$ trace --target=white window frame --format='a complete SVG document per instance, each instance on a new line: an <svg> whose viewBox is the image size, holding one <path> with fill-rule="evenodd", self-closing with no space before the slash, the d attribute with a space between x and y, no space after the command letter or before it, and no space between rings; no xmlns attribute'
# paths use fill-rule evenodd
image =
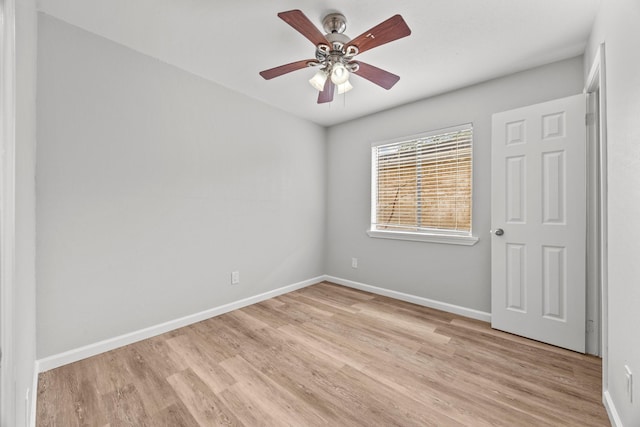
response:
<svg viewBox="0 0 640 427"><path fill-rule="evenodd" d="M473 229L472 224L470 232L464 232L452 230L403 231L386 230L376 229L377 201L377 162L376 153L374 149L380 146L418 139L446 133L454 132L470 128L473 129L472 123L466 124L434 130L414 135L406 136L390 140L372 143L371 146L371 216L370 227L366 234L373 238L377 238L403 240L446 244L465 245L470 246L475 244L479 241L478 237L473 235ZM471 184L471 201L473 204L473 165L474 161L473 148L473 135L472 133L471 152L472 171ZM473 224L473 210L472 208L471 221Z"/></svg>

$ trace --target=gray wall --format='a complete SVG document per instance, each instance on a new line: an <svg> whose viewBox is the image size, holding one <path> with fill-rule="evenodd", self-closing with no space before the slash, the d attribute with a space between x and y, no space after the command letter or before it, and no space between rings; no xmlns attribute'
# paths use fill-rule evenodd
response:
<svg viewBox="0 0 640 427"><path fill-rule="evenodd" d="M636 0L603 0L585 55L585 74L589 71L598 46L602 42L606 43L606 93L608 169L608 314L608 353L607 364L603 367L608 375L608 389L611 401L624 426L640 426L640 336L637 331L637 326L640 322L640 264L637 257L640 252L640 224L637 220L640 216L640 55L640 3ZM633 404L629 401L626 390L625 365L630 367L634 375Z"/></svg>
<svg viewBox="0 0 640 427"><path fill-rule="evenodd" d="M496 112L580 93L583 88L583 66L581 57L567 60L494 80L370 116L330 128L328 135L328 185L326 271L328 275L490 313L490 189L491 115ZM474 125L473 220L473 233L481 239L472 247L369 238L366 232L370 223L370 146L372 142L381 141L469 122ZM351 257L359 258L358 269L351 269Z"/></svg>
<svg viewBox="0 0 640 427"><path fill-rule="evenodd" d="M323 274L326 130L46 15L39 14L37 199L38 358L46 357L308 279ZM230 286L230 271L240 270L241 284Z"/></svg>
<svg viewBox="0 0 640 427"><path fill-rule="evenodd" d="M36 284L35 275L36 229L35 208L36 202L35 185L36 115L36 90L37 18L34 0L18 0L16 4L16 177L16 228L15 232L16 244L14 306L14 354L16 387L15 406L15 426L27 426L31 402L24 397L30 390L30 397L34 397L33 384L36 353Z"/></svg>

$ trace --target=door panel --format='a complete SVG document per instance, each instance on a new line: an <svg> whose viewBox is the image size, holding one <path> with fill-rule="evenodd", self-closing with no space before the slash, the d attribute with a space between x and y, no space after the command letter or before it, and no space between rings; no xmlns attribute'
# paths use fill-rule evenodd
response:
<svg viewBox="0 0 640 427"><path fill-rule="evenodd" d="M543 225L558 224L565 224L565 206L566 202L565 193L565 173L566 169L564 159L564 151L556 152L544 153L542 162L543 166L542 178L543 182L542 195Z"/></svg>
<svg viewBox="0 0 640 427"><path fill-rule="evenodd" d="M505 203L506 209L506 221L509 223L526 223L526 165L524 156L517 156L506 159L507 178L506 182L507 186L507 190Z"/></svg>
<svg viewBox="0 0 640 427"><path fill-rule="evenodd" d="M519 244L507 244L506 251L507 305L507 309L526 312L526 292L527 294L526 283L525 265L526 259L526 246Z"/></svg>
<svg viewBox="0 0 640 427"><path fill-rule="evenodd" d="M495 114L492 125L492 230L504 230L502 235L492 234L492 327L584 353L585 339L585 253L586 201L585 100L583 95L570 97Z"/></svg>
<svg viewBox="0 0 640 427"><path fill-rule="evenodd" d="M564 247L557 247L543 246L543 284L542 288L543 292L543 317L562 321L566 321L566 292L567 288L566 281L566 253Z"/></svg>

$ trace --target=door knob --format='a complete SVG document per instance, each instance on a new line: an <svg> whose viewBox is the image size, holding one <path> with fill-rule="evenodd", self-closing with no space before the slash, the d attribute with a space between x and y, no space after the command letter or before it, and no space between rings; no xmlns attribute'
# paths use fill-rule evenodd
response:
<svg viewBox="0 0 640 427"><path fill-rule="evenodd" d="M495 230L495 235L498 236L502 236L504 234L504 230L500 228L499 228Z"/></svg>

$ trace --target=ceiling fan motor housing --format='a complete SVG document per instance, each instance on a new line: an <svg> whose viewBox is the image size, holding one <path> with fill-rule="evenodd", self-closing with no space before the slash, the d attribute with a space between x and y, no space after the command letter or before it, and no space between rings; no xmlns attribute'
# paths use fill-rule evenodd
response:
<svg viewBox="0 0 640 427"><path fill-rule="evenodd" d="M343 33L346 29L346 24L347 22L345 16L339 13L331 13L324 17L322 22L324 30L329 34L334 33Z"/></svg>

